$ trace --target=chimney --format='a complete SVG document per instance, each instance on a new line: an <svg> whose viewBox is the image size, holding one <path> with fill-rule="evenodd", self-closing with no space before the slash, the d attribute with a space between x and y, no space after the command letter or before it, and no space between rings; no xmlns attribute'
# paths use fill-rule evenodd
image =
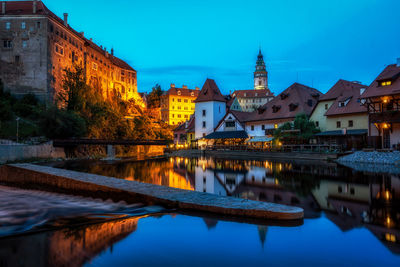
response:
<svg viewBox="0 0 400 267"><path fill-rule="evenodd" d="M67 26L68 26L68 13L64 13L63 16L64 14L64 25Z"/></svg>
<svg viewBox="0 0 400 267"><path fill-rule="evenodd" d="M187 85L182 85L183 90L184 89L187 89L188 88Z"/></svg>
<svg viewBox="0 0 400 267"><path fill-rule="evenodd" d="M83 31L79 33L83 38L84 36L84 32Z"/></svg>
<svg viewBox="0 0 400 267"><path fill-rule="evenodd" d="M175 84L171 83L170 87L173 88L175 88Z"/></svg>
<svg viewBox="0 0 400 267"><path fill-rule="evenodd" d="M3 1L2 4L2 14L4 15L6 12L6 2Z"/></svg>
<svg viewBox="0 0 400 267"><path fill-rule="evenodd" d="M200 90L200 88L199 87L195 87L195 90Z"/></svg>
<svg viewBox="0 0 400 267"><path fill-rule="evenodd" d="M397 58L397 67L400 67L400 58Z"/></svg>
<svg viewBox="0 0 400 267"><path fill-rule="evenodd" d="M111 55L114 55L114 50L115 49L111 48Z"/></svg>
<svg viewBox="0 0 400 267"><path fill-rule="evenodd" d="M36 14L37 10L37 1L35 0L33 2L33 14Z"/></svg>

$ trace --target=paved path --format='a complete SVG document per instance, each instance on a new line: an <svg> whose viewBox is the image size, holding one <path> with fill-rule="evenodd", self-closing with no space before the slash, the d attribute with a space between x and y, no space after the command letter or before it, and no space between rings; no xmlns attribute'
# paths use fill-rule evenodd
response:
<svg viewBox="0 0 400 267"><path fill-rule="evenodd" d="M209 212L225 215L242 216L250 218L259 218L283 220L289 220L302 219L304 215L302 208L288 206L272 203L249 200L231 197L225 197L207 193L191 191L144 183L97 175L49 167L30 164L14 164L4 166L0 168L0 183L29 188L34 188L73 194L77 194L95 197L110 198L114 200L124 200L129 203L138 201L150 204L160 204L172 208L194 211Z"/></svg>

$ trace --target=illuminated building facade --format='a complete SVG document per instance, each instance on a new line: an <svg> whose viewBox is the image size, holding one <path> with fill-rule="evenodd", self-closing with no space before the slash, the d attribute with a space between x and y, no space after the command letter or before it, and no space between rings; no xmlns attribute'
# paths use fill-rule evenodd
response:
<svg viewBox="0 0 400 267"><path fill-rule="evenodd" d="M257 59L256 65L256 69L254 73L254 89L257 90L268 90L268 75L262 53L260 48L259 53Z"/></svg>
<svg viewBox="0 0 400 267"><path fill-rule="evenodd" d="M68 23L68 14L64 12L64 19L59 18L40 1L1 1L0 26L1 49L0 58L0 78L4 84L4 88L17 97L29 93L35 94L40 100L53 102L58 92L62 90L64 69L71 68L75 65L81 66L84 70L87 83L93 86L105 99L114 95L124 100L135 99L139 104L143 104L137 92L137 73L130 65L115 56L112 48L109 53L106 48L95 44L91 39L85 38L84 33L74 30Z"/></svg>
<svg viewBox="0 0 400 267"><path fill-rule="evenodd" d="M369 116L368 135L368 141L370 146L378 148L400 148L400 60L399 58L397 64L392 64L387 66L372 83L361 96L361 100L367 107Z"/></svg>
<svg viewBox="0 0 400 267"><path fill-rule="evenodd" d="M161 96L161 119L166 123L170 125L178 125L188 120L195 110L195 104L194 102L199 94L199 88L193 89L188 89L187 86L183 85L182 88L178 88L172 83L170 89Z"/></svg>

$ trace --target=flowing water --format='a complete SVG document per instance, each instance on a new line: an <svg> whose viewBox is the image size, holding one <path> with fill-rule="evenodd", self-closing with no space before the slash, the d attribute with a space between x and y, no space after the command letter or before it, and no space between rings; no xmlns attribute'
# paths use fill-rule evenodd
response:
<svg viewBox="0 0 400 267"><path fill-rule="evenodd" d="M187 215L163 210L158 207L145 207L139 204L129 206L124 203L115 203L79 197L21 190L0 187L0 211L2 215L0 228L3 235L44 228L48 231L35 232L28 235L6 236L0 239L0 266L129 266L133 265L194 266L264 266L400 266L400 175L389 169L379 173L363 168L358 170L326 162L228 160L208 158L172 158L164 160L151 160L110 164L93 161L74 161L57 164L58 167L190 190L284 204L302 207L305 212L305 220L300 224L282 226L259 222L247 223L206 215ZM85 218L106 218L92 223ZM75 218L84 218L84 224L70 223L83 220Z"/></svg>

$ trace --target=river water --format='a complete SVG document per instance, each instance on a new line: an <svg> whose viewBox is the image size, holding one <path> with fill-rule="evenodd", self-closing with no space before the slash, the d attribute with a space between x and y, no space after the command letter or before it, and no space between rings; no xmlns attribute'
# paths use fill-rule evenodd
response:
<svg viewBox="0 0 400 267"><path fill-rule="evenodd" d="M188 215L164 210L159 207L146 207L140 204L129 205L85 198L40 192L27 192L23 190L0 187L0 213L8 215L0 221L3 236L0 240L0 266L130 266L134 265L193 266L264 266L400 266L400 176L392 171L378 173L366 170L361 171L331 163L322 162L229 160L208 158L172 158L167 159L109 164L97 161L73 161L57 164L58 167L190 190L284 204L302 207L305 211L305 221L294 225L272 225L260 222L247 223L205 215ZM41 230L15 236L10 236L13 232L20 233L37 229Z"/></svg>

